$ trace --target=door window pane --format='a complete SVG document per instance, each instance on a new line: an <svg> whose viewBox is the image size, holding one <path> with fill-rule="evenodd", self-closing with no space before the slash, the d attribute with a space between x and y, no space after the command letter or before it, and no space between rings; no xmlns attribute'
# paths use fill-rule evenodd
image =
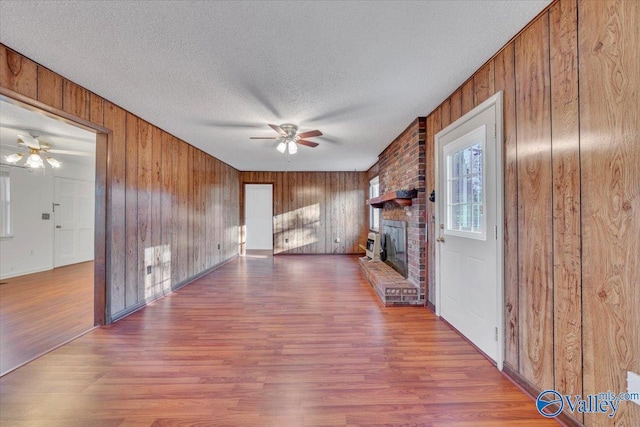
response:
<svg viewBox="0 0 640 427"><path fill-rule="evenodd" d="M483 233L483 205L484 201L483 184L483 142L476 142L447 155L447 212L448 216L447 229L452 231L474 233Z"/></svg>

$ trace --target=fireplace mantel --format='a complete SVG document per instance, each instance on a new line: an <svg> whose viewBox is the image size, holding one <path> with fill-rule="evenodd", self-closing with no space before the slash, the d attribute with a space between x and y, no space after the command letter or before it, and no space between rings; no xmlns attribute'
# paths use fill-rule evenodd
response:
<svg viewBox="0 0 640 427"><path fill-rule="evenodd" d="M403 207L412 205L412 199L417 196L417 189L411 190L400 190L392 192L386 193L378 197L370 199L367 203L371 206L375 208L383 208L385 203L390 202L396 203L398 205Z"/></svg>

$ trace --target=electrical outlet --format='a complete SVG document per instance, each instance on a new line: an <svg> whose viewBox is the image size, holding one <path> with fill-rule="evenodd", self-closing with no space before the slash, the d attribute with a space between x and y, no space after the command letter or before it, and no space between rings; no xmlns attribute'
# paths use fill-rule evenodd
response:
<svg viewBox="0 0 640 427"><path fill-rule="evenodd" d="M640 396L640 379L640 375L631 371L627 371L627 393L636 393L636 396ZM637 399L631 401L640 406L640 397Z"/></svg>
<svg viewBox="0 0 640 427"><path fill-rule="evenodd" d="M150 265L146 267L146 271L147 275L151 274L152 270L152 266Z"/></svg>
<svg viewBox="0 0 640 427"><path fill-rule="evenodd" d="M217 245L217 249L220 250L221 246L221 245L219 242Z"/></svg>
<svg viewBox="0 0 640 427"><path fill-rule="evenodd" d="M340 237L337 237L335 240L336 243L340 243L341 241Z"/></svg>

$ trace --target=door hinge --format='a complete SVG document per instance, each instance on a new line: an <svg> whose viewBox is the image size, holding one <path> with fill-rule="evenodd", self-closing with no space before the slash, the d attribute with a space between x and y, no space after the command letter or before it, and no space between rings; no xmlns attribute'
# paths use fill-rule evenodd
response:
<svg viewBox="0 0 640 427"><path fill-rule="evenodd" d="M494 141L497 137L497 133L496 124L493 124L493 131Z"/></svg>
<svg viewBox="0 0 640 427"><path fill-rule="evenodd" d="M494 235L496 241L498 238L498 227L496 226L494 226Z"/></svg>
<svg viewBox="0 0 640 427"><path fill-rule="evenodd" d="M498 341L498 329L499 328L495 327L495 341Z"/></svg>

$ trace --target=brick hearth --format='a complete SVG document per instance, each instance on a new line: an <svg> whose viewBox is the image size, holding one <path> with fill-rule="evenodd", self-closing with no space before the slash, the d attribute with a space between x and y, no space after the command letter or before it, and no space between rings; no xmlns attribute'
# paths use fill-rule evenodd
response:
<svg viewBox="0 0 640 427"><path fill-rule="evenodd" d="M361 257L359 261L360 268L377 295L385 306L414 305L423 305L424 301L424 296L419 286L409 281L384 262L378 261L373 261L367 257Z"/></svg>

